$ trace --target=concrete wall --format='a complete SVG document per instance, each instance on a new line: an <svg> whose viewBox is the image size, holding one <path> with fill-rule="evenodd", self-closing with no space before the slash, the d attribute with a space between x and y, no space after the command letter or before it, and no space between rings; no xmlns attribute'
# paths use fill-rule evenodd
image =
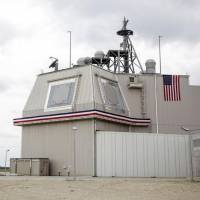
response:
<svg viewBox="0 0 200 200"><path fill-rule="evenodd" d="M23 117L27 117L48 114L54 114L59 113L70 112L74 111L74 109L82 110L86 110L90 109L93 104L93 98L92 93L93 95L92 82L91 68L92 67L88 66L87 67L83 67L71 68L66 70L62 70L55 72L43 74L38 75L36 81L28 99L24 108L23 113ZM47 96L49 82L61 80L66 79L71 77L74 77L78 79L78 83L75 98L73 109L65 109L56 111L52 111L44 112L45 103Z"/></svg>
<svg viewBox="0 0 200 200"><path fill-rule="evenodd" d="M58 175L58 171L60 171L62 175L65 175L66 173L63 166L71 166L71 175L74 171L74 133L76 133L76 171L78 175L88 175L92 176L94 167L93 159L94 149L94 124L93 120L82 120L84 121L74 122L57 123L37 125L24 126L22 130L22 157L35 158L43 157L51 159L50 160L51 175ZM72 130L73 127L77 127L77 130Z"/></svg>
<svg viewBox="0 0 200 200"><path fill-rule="evenodd" d="M102 105L103 103L103 101L100 90L98 78L100 77L108 79L113 81L117 81L115 74L97 67L92 67L93 78L94 92L95 105L96 103L98 107L98 104Z"/></svg>
<svg viewBox="0 0 200 200"><path fill-rule="evenodd" d="M164 101L163 86L163 76L158 74L156 82L157 82L157 88L158 110L158 116L159 132L166 133L177 133L181 134L186 133L180 128L183 126L193 129L194 128L200 128L200 119L199 115L200 111L199 103L200 99L200 86L190 86L189 83L188 76L181 76L180 83L181 101ZM151 75L143 75L143 79L145 83L146 87L146 93L147 115L152 121L152 132L156 132L156 120L155 105L156 107L155 100L155 77Z"/></svg>
<svg viewBox="0 0 200 200"><path fill-rule="evenodd" d="M143 82L144 90L140 89L132 89L128 88L130 74L115 74L113 73L94 66L85 66L63 70L56 72L48 73L39 75L24 109L23 116L28 117L38 115L50 114L95 109L104 110L108 112L113 112L106 109L101 95L98 78L103 77L118 82L122 94L125 102L125 108L128 112L124 114L131 117L140 118L147 117L151 119L151 126L146 128L142 128L142 132L156 132L156 116L155 109L156 111L155 96L155 78L154 74L139 74L138 77ZM181 129L182 125L192 129L200 127L200 119L199 115L200 111L199 103L200 97L200 86L189 86L189 76L181 76L180 84L181 86L181 101L168 102L163 100L163 76L157 73L157 88L158 110L158 116L159 132L168 133L184 133ZM48 82L67 78L74 77L78 77L78 88L73 108L55 111L44 112L44 106L47 95ZM140 131L141 128L131 127L131 131ZM144 102L142 105L142 93L144 96Z"/></svg>
<svg viewBox="0 0 200 200"><path fill-rule="evenodd" d="M200 86L193 86L189 85L189 77L183 74L180 78L180 83L181 101L164 101L163 84L163 76L157 73L156 78L158 115L158 131L164 133L176 133L181 134L186 133L181 129L182 125L191 129L195 129L200 127L200 108L199 104L200 100ZM124 96L128 105L129 111L131 117L142 117L143 109L146 113L145 116L151 119L151 127L143 128L144 132L156 132L156 118L155 87L155 74L143 74L139 75L139 79L143 82L144 88L144 108L142 109L141 101L142 103L141 89L132 89L128 88L129 79L130 73L129 75L123 74L116 74L119 83ZM137 132L133 126L131 129Z"/></svg>
<svg viewBox="0 0 200 200"><path fill-rule="evenodd" d="M142 108L141 101L142 89L129 89L128 87L129 81L129 77L132 75L120 74L115 76L117 76L117 79L120 86L120 88L122 92L127 105L127 107L129 111L130 117L140 118L144 117L142 115Z"/></svg>
<svg viewBox="0 0 200 200"><path fill-rule="evenodd" d="M127 106L126 100L124 97L123 93L123 89L119 83L120 92L121 92L124 104L124 112L121 111L116 108L117 109L111 108L107 108L104 104L104 102L101 94L100 85L100 78L102 78L110 80L116 82L118 82L118 76L115 74L108 71L102 69L98 67L92 66L93 82L93 92L95 108L99 110L105 110L103 111L114 113L128 116L128 110L129 110Z"/></svg>
<svg viewBox="0 0 200 200"><path fill-rule="evenodd" d="M96 131L111 131L126 132L130 132L128 131L133 132L144 133L145 131L147 132L151 132L151 127L139 127L139 126L137 127L126 125L121 124L112 122L109 122L101 120L95 120L95 127Z"/></svg>
<svg viewBox="0 0 200 200"><path fill-rule="evenodd" d="M120 124L111 122L107 122L102 120L95 120L96 124L96 130L99 131L118 131L125 132L129 131L129 126L127 125Z"/></svg>
<svg viewBox="0 0 200 200"><path fill-rule="evenodd" d="M39 75L24 109L23 116L28 117L36 115L50 114L83 110L95 109L94 108L111 112L105 108L101 95L99 84L98 77L103 77L118 82L122 94L125 102L125 109L129 112L124 114L138 118L147 117L151 119L151 126L143 130L146 132L156 132L156 116L155 109L156 111L155 96L155 76L151 74L143 74L139 75L139 79L144 83L144 104L142 105L142 89L132 89L128 88L129 78L132 74L115 74L97 67L91 66L84 66L51 73L43 74ZM181 101L164 101L163 92L163 76L157 73L157 88L158 110L158 117L159 131L165 133L185 133L181 130L181 126L186 126L192 129L200 127L200 119L199 115L200 111L199 103L200 97L200 86L190 86L188 76L181 76L180 84L181 88ZM56 111L44 112L44 106L47 94L48 86L49 81L63 79L68 77L79 76L79 80L78 87L73 109L69 110L69 109L60 110Z"/></svg>

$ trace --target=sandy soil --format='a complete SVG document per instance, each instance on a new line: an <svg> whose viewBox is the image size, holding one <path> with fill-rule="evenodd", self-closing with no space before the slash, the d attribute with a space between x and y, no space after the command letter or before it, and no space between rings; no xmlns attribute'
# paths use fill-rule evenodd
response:
<svg viewBox="0 0 200 200"><path fill-rule="evenodd" d="M80 178L76 181L68 180L63 177L6 177L0 176L0 200L61 200L87 200L122 200L126 199L141 200L175 200L200 200L200 182L191 182L187 180L183 179L182 180L178 179L173 180L171 179L129 179L121 178L123 179L115 178Z"/></svg>

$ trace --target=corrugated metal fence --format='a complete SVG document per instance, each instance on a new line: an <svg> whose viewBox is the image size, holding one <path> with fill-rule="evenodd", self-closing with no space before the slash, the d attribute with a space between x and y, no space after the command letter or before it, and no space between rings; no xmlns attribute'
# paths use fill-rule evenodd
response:
<svg viewBox="0 0 200 200"><path fill-rule="evenodd" d="M96 134L96 172L97 176L107 176L130 177L190 177L190 169L191 165L190 156L190 140L188 135L162 134L137 133L123 132L106 132L98 131Z"/></svg>

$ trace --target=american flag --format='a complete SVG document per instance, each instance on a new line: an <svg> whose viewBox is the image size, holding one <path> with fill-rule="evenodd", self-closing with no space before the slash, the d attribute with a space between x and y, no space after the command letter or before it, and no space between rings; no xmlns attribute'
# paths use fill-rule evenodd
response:
<svg viewBox="0 0 200 200"><path fill-rule="evenodd" d="M167 101L179 101L181 100L180 91L180 76L178 75L163 75L163 82L164 96L164 100Z"/></svg>

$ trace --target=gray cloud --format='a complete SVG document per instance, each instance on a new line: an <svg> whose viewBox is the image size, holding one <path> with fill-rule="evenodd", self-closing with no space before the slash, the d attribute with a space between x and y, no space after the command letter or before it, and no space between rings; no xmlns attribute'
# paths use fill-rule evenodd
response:
<svg viewBox="0 0 200 200"><path fill-rule="evenodd" d="M70 24L70 15L74 24L73 28L81 34L86 31L79 39L86 37L88 37L90 43L96 42L96 40L103 40L109 35L108 32L114 33L120 27L123 16L127 16L130 20L129 27L134 29L137 33L137 34L146 39L151 39L160 35L164 35L170 41L175 41L196 42L200 40L200 16L199 18L200 1L196 0L162 0L164 1L156 0L148 1L144 0L136 1L128 1L130 0L118 1L113 0L107 1L96 1L86 0L81 3L77 0L70 1L68 0L62 0L58 1L48 0L49 4L53 11L53 14L58 16L58 17L66 26L66 23Z"/></svg>
<svg viewBox="0 0 200 200"><path fill-rule="evenodd" d="M154 0L150 1L142 0L138 1L122 0L117 1L113 0L107 1L104 0L100 1L85 0L81 3L80 0L43 0L39 1L31 1L33 7L41 6L45 9L48 9L52 19L52 26L57 24L56 28L65 29L69 27L72 29L74 38L79 43L87 41L88 45L97 46L107 46L107 44L115 44L111 41L117 40L117 36L114 35L117 30L121 28L121 21L125 15L130 20L129 27L135 31L138 35L146 40L151 40L159 35L165 36L168 42L171 41L181 41L195 43L200 40L200 18L199 14L200 6L200 1L196 0ZM0 25L1 29L0 34L0 46L20 36L21 37L31 34L31 30L22 30L13 23L0 19ZM32 27L32 33L33 33L35 27ZM107 43L102 43L102 41L107 41Z"/></svg>
<svg viewBox="0 0 200 200"><path fill-rule="evenodd" d="M0 137L3 138L9 138L14 139L20 137L16 134L4 133L0 133Z"/></svg>
<svg viewBox="0 0 200 200"><path fill-rule="evenodd" d="M1 29L0 34L0 45L4 45L5 44L9 41L10 41L15 38L18 33L17 28L16 30L16 26L5 20L0 19L0 25Z"/></svg>
<svg viewBox="0 0 200 200"><path fill-rule="evenodd" d="M0 80L0 94L1 94L9 89L9 85L8 85L7 81Z"/></svg>

